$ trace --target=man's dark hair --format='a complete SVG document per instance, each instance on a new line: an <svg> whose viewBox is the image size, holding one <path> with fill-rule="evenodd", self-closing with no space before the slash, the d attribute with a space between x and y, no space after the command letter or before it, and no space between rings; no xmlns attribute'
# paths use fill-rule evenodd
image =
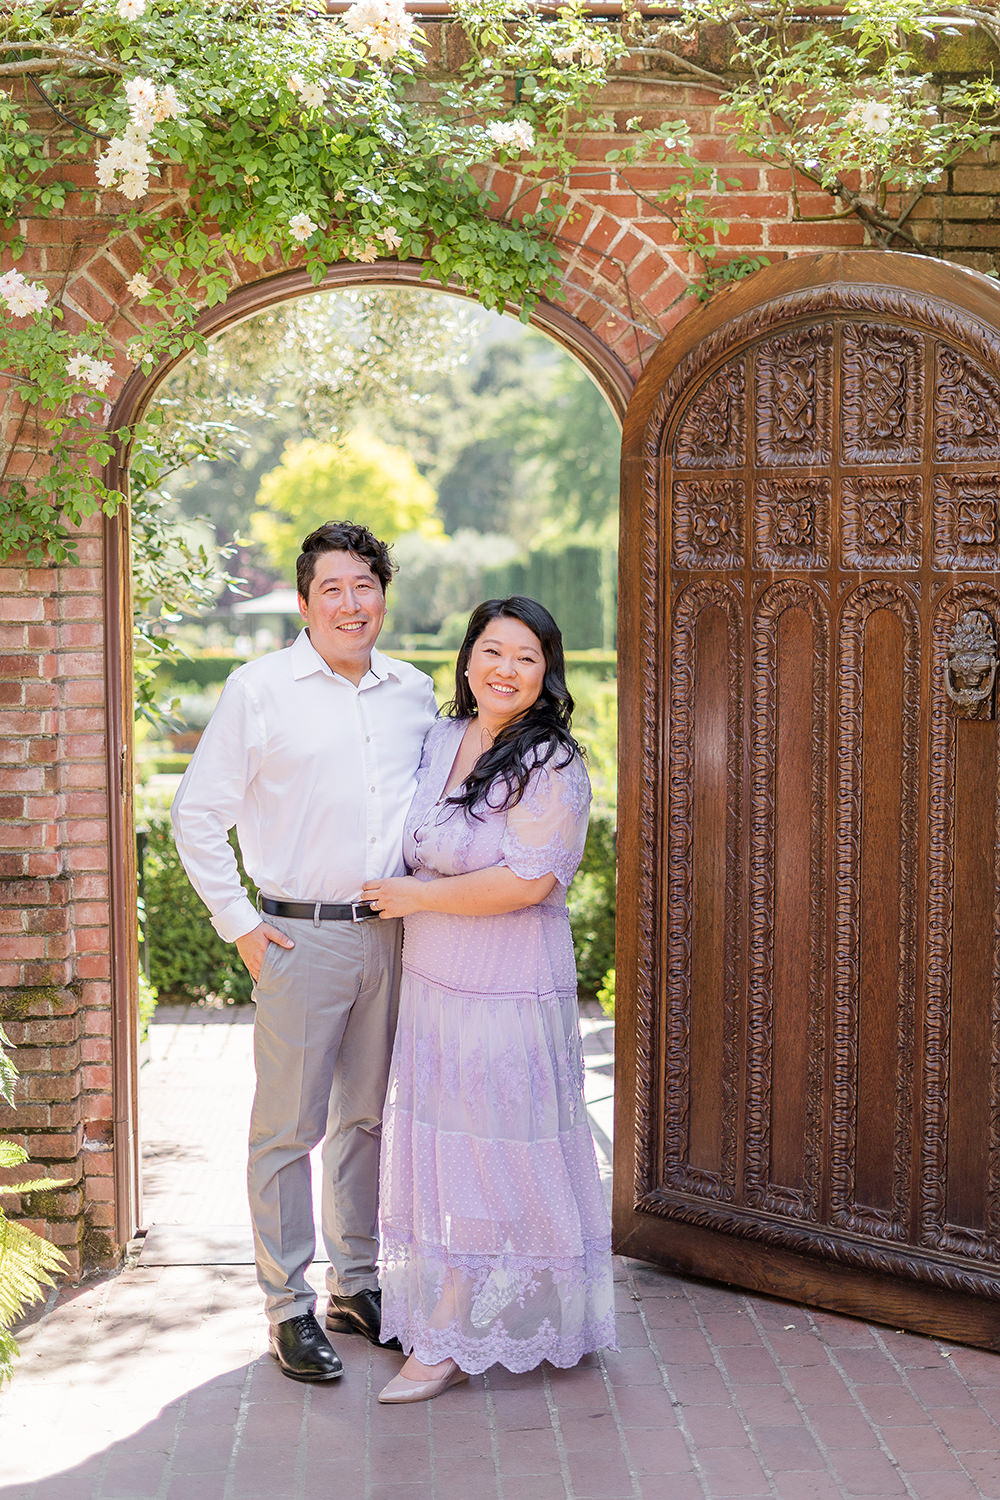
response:
<svg viewBox="0 0 1000 1500"><path fill-rule="evenodd" d="M384 596L396 567L391 558L389 545L374 536L367 527L348 521L330 521L311 532L302 542L302 549L296 564L297 589L300 596L307 601L319 556L330 551L348 552L367 564L380 583Z"/></svg>

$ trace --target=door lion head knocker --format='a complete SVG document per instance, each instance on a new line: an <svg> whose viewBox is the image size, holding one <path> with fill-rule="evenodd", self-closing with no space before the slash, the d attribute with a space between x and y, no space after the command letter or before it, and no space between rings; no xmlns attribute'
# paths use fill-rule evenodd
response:
<svg viewBox="0 0 1000 1500"><path fill-rule="evenodd" d="M948 696L960 712L968 714L980 708L992 695L998 664L994 626L988 614L981 610L971 610L964 613L956 624L945 663L944 684Z"/></svg>

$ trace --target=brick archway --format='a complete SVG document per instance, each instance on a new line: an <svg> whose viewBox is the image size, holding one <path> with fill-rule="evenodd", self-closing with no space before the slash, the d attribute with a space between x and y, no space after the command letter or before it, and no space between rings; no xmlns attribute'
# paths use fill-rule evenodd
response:
<svg viewBox="0 0 1000 1500"><path fill-rule="evenodd" d="M138 1121L137 992L138 959L134 918L136 886L133 798L131 594L128 507L104 522L104 607L106 682L106 731L109 798L112 1090L115 1240L124 1245L138 1225L141 1206ZM202 314L196 327L204 336L216 335L275 304L308 295L362 286L405 286L458 295L462 294L423 277L420 262L384 262L371 266L335 265L317 287L303 270L286 271L242 285L225 303ZM599 386L620 423L634 384L632 373L589 325L545 300L533 310L530 323L557 343L583 366ZM175 360L146 376L136 371L126 383L107 421L111 432L140 419ZM108 485L128 493L128 454L120 453L107 468Z"/></svg>

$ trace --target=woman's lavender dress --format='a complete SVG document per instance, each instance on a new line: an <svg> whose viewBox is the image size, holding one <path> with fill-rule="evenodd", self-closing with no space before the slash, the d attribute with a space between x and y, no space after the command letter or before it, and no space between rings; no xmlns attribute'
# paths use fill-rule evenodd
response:
<svg viewBox="0 0 1000 1500"><path fill-rule="evenodd" d="M565 900L586 836L591 788L579 757L560 770L536 768L518 805L506 813L483 811L480 821L441 799L468 721L442 720L428 734L405 837L407 862L418 878L458 874L503 863L526 880L554 872L558 882L543 903L497 917L419 914L406 918L400 1011L383 1133L381 1183L383 1338L394 1334L426 1364L450 1357L471 1374L498 1363L520 1373L546 1360L566 1368L588 1351L615 1346L609 1225L584 1103L574 958Z"/></svg>

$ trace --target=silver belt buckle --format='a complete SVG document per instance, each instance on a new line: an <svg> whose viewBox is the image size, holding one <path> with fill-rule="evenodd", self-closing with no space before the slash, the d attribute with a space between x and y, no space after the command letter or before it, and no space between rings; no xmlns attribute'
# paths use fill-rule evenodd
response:
<svg viewBox="0 0 1000 1500"><path fill-rule="evenodd" d="M350 902L352 916L351 917L352 923L358 923L370 920L377 915L370 908L370 903L366 902ZM370 909L363 913L359 913L358 908L363 905Z"/></svg>

